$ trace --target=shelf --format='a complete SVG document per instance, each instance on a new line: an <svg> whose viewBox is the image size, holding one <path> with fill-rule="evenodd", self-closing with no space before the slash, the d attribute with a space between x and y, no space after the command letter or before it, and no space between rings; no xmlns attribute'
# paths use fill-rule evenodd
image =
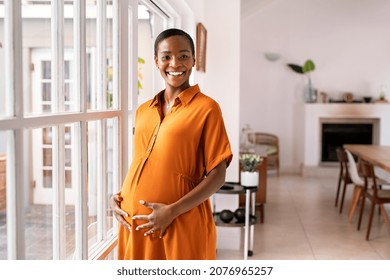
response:
<svg viewBox="0 0 390 280"><path fill-rule="evenodd" d="M219 212L213 214L216 226L227 227L244 227L245 225L245 221L243 222L238 222L235 217L231 222L227 223L223 222L219 217ZM255 225L257 221L257 217L252 215L250 215L249 225Z"/></svg>
<svg viewBox="0 0 390 280"><path fill-rule="evenodd" d="M226 182L217 192L217 193L224 194L245 194L247 190L250 190L251 193L256 192L257 192L258 188L259 187L245 187L237 183L230 183Z"/></svg>

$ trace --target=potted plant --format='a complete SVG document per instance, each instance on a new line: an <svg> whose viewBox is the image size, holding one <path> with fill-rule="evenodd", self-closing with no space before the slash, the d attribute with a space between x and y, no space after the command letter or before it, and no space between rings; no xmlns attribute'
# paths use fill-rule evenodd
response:
<svg viewBox="0 0 390 280"><path fill-rule="evenodd" d="M304 93L305 101L309 103L312 103L317 101L317 92L312 85L311 76L310 74L315 70L315 66L314 62L310 59L307 59L302 66L295 64L290 64L292 63L287 64L288 67L295 72L299 74L305 75L307 78L308 83L304 90Z"/></svg>
<svg viewBox="0 0 390 280"><path fill-rule="evenodd" d="M258 165L261 164L262 160L261 156L254 154L241 154L239 159L241 167L240 180L241 185L247 187L257 187L258 185L259 180Z"/></svg>

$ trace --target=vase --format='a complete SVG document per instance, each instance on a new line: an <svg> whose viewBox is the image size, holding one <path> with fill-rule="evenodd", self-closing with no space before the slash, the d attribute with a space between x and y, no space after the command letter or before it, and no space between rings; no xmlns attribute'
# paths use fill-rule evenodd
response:
<svg viewBox="0 0 390 280"><path fill-rule="evenodd" d="M307 83L304 88L304 99L306 103L316 103L317 101L317 90L314 88L310 78L309 78Z"/></svg>
<svg viewBox="0 0 390 280"><path fill-rule="evenodd" d="M241 171L241 173L240 184L245 187L256 187L258 186L259 178L259 173L257 172Z"/></svg>

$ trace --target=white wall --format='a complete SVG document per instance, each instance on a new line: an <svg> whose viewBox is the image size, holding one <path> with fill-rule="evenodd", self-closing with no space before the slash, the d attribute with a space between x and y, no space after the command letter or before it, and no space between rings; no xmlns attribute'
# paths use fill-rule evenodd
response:
<svg viewBox="0 0 390 280"><path fill-rule="evenodd" d="M238 181L238 177L239 129L239 125L240 113L239 109L240 99L240 0L209 0L205 2L205 26L207 30L207 47L206 72L203 91L218 101L221 106L222 111L233 152L233 160L227 174L227 181Z"/></svg>
<svg viewBox="0 0 390 280"><path fill-rule="evenodd" d="M318 90L329 93L333 99L339 99L344 92L352 92L356 97L367 96L378 98L381 84L390 82L390 16L390 1L384 0L326 0L275 0L269 1L259 9L245 14L241 21L241 39L240 128L249 123L253 130L275 133L280 137L281 147L281 169L285 172L298 172L303 161L303 115L304 105L302 97L303 78L286 67L287 62L301 64L308 58L313 59L317 67L311 78ZM264 52L275 52L281 54L281 59L275 62L269 62L263 57Z"/></svg>

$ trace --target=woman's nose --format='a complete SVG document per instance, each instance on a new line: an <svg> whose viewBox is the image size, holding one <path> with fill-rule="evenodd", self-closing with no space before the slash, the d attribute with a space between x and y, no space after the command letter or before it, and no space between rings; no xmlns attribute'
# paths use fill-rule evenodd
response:
<svg viewBox="0 0 390 280"><path fill-rule="evenodd" d="M172 57L170 61L170 66L174 67L178 65L180 63L178 59L176 57Z"/></svg>

